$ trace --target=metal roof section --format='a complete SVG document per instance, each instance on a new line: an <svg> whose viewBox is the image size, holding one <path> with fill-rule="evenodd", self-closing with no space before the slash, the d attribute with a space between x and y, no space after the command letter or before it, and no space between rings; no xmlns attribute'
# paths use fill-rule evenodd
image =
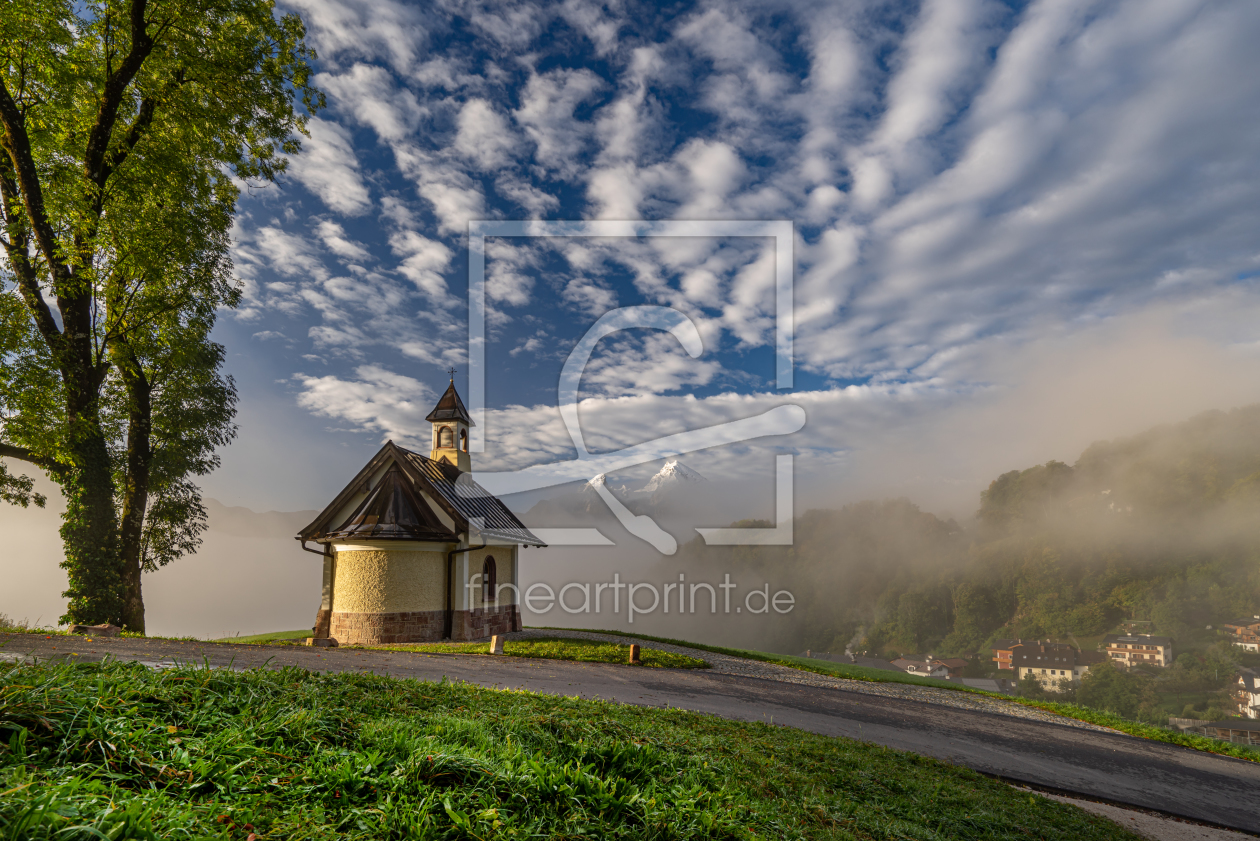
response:
<svg viewBox="0 0 1260 841"><path fill-rule="evenodd" d="M470 475L444 461L435 461L412 451L397 448L413 468L422 474L430 486L474 528L484 537L541 547L547 545L533 534L501 501L475 482Z"/></svg>
<svg viewBox="0 0 1260 841"><path fill-rule="evenodd" d="M475 426L455 388L452 380L448 388L439 400L435 407L425 419L430 422L438 422L446 420L459 420L471 427Z"/></svg>

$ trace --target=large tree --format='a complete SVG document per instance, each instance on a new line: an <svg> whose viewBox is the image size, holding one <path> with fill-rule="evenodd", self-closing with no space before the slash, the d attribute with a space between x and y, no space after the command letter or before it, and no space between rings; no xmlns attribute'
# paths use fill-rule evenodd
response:
<svg viewBox="0 0 1260 841"><path fill-rule="evenodd" d="M0 209L2 229L0 336L0 455L42 467L59 485L68 505L62 532L69 583L66 621L117 623L143 630L140 571L194 548L205 517L190 477L214 467L214 448L231 438L235 391L219 373L223 350L208 340L216 309L237 301L226 244L240 182L272 180L297 148L306 117L294 107L299 96L309 113L323 102L309 84L310 58L301 21L262 0L102 0L7 0L0 8ZM0 469L0 496L20 504L35 500L30 478Z"/></svg>

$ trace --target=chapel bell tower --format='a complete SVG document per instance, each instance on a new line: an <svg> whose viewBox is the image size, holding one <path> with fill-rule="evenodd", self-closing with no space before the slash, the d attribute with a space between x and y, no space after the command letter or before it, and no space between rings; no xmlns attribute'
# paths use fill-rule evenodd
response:
<svg viewBox="0 0 1260 841"><path fill-rule="evenodd" d="M471 472L471 461L468 449L469 428L475 426L454 386L452 370L450 384L434 409L426 418L432 425L432 441L430 458L435 461L444 459L463 472Z"/></svg>

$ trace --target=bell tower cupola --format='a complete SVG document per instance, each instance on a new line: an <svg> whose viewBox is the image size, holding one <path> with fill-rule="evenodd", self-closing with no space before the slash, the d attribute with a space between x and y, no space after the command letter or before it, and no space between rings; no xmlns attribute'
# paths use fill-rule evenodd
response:
<svg viewBox="0 0 1260 841"><path fill-rule="evenodd" d="M434 408L425 419L432 424L432 441L430 458L435 461L444 459L464 472L471 472L471 461L468 449L469 428L475 426L454 386L452 368L450 384Z"/></svg>

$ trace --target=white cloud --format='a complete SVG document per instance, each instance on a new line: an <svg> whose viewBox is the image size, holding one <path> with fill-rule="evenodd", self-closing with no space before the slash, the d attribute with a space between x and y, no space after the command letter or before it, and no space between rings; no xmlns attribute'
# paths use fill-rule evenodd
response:
<svg viewBox="0 0 1260 841"><path fill-rule="evenodd" d="M421 446L428 438L430 426L424 419L436 401L436 396L430 388L416 379L394 373L376 365L362 365L355 369L357 380L348 381L334 376L315 377L302 374L295 375L295 379L303 387L297 398L300 406L316 414L352 423L369 432L380 433L382 439L391 439L406 446Z"/></svg>
<svg viewBox="0 0 1260 841"><path fill-rule="evenodd" d="M362 178L349 133L343 126L317 118L312 118L308 125L311 137L304 139L302 152L290 160L289 172L310 191L318 196L331 210L349 216L363 214L370 206L370 197Z"/></svg>
<svg viewBox="0 0 1260 841"><path fill-rule="evenodd" d="M537 187L525 180L506 173L495 180L495 192L525 209L532 218L541 218L558 208L560 203L557 197Z"/></svg>
<svg viewBox="0 0 1260 841"><path fill-rule="evenodd" d="M283 5L300 11L310 40L322 60L386 58L397 72L405 72L415 61L426 40L425 15L420 8L387 0L284 0Z"/></svg>
<svg viewBox="0 0 1260 841"><path fill-rule="evenodd" d="M482 169L491 170L498 169L507 163L522 140L513 135L504 117L486 99L474 98L468 101L460 111L457 118L457 133L451 148Z"/></svg>
<svg viewBox="0 0 1260 841"><path fill-rule="evenodd" d="M529 303L534 285L534 275L538 267L537 251L527 245L505 238L491 238L486 244L486 295L491 302L508 304L519 307Z"/></svg>
<svg viewBox="0 0 1260 841"><path fill-rule="evenodd" d="M395 255L403 258L398 268L399 272L409 279L435 303L445 304L447 297L447 284L442 274L449 266L452 256L451 250L442 243L427 238L413 231L403 231L391 235L389 240L391 249Z"/></svg>
<svg viewBox="0 0 1260 841"><path fill-rule="evenodd" d="M415 181L418 193L429 203L438 221L439 232L446 234L466 234L468 221L485 218L484 195L479 185L463 170L436 154L426 152L416 146L399 144L394 148L400 171Z"/></svg>
<svg viewBox="0 0 1260 841"><path fill-rule="evenodd" d="M938 130L963 104L962 94L975 80L986 60L986 51L995 34L987 25L999 12L986 0L928 0L921 9L917 21L901 47L900 68L889 84L888 102L878 129L854 165L855 177L853 192L860 206L867 209L883 201L891 192L895 175L917 180L930 173L934 152L915 144Z"/></svg>
<svg viewBox="0 0 1260 841"><path fill-rule="evenodd" d="M328 272L314 245L306 238L293 234L273 225L269 225L259 228L254 239L255 252L275 271L285 276L296 277L300 276L321 279L327 277Z"/></svg>
<svg viewBox="0 0 1260 841"><path fill-rule="evenodd" d="M316 231L324 245L332 252L340 257L362 263L369 262L372 257L363 244L348 239L343 227L339 224L325 219L317 224Z"/></svg>
<svg viewBox="0 0 1260 841"><path fill-rule="evenodd" d="M581 0L565 0L560 9L560 13L569 24L587 36L595 45L597 54L604 55L615 49L617 45L618 34L627 21L618 19L607 14L603 4Z"/></svg>
<svg viewBox="0 0 1260 841"><path fill-rule="evenodd" d="M575 70L559 69L531 77L522 93L520 106L514 113L516 121L521 124L536 146L534 159L543 169L559 171L562 175L577 172L579 158L585 151L593 130L590 123L574 119L574 111L604 87L604 82L590 70L584 68Z"/></svg>
<svg viewBox="0 0 1260 841"><path fill-rule="evenodd" d="M389 72L383 68L360 63L341 73L319 73L315 79L315 84L331 96L337 110L352 117L360 124L371 127L382 140L389 142L400 141L411 136L427 112L410 90L399 86Z"/></svg>
<svg viewBox="0 0 1260 841"><path fill-rule="evenodd" d="M508 353L512 357L516 357L524 353L535 354L539 351L545 349L545 334L540 331L539 335L531 336L521 342Z"/></svg>
<svg viewBox="0 0 1260 841"><path fill-rule="evenodd" d="M576 277L567 282L562 293L563 299L591 318L597 318L618 305L618 298L614 291L588 278Z"/></svg>

